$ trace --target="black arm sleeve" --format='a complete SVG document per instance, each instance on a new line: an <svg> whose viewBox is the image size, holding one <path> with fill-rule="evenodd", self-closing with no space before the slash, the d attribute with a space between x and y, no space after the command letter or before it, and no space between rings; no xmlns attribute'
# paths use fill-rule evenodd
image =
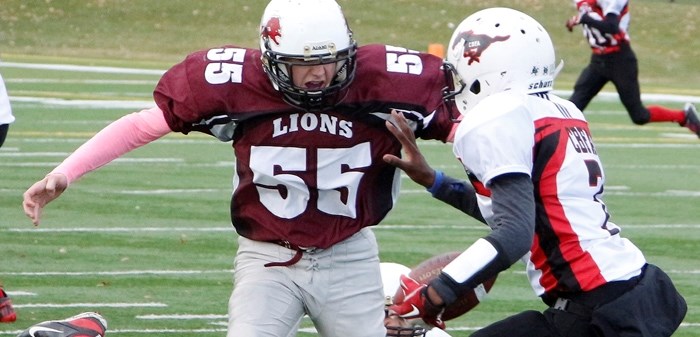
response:
<svg viewBox="0 0 700 337"><path fill-rule="evenodd" d="M602 33L607 34L611 34L613 35L619 33L620 30L619 25L619 16L611 13L606 15L603 21L594 19L588 14L581 15L580 22L581 23L597 29Z"/></svg>
<svg viewBox="0 0 700 337"><path fill-rule="evenodd" d="M535 227L535 212L534 189L532 181L528 175L520 173L513 173L499 176L492 179L488 187L491 191L492 207L494 215L491 225L493 230L486 239L491 242L496 241L504 248L503 252L511 264L515 262L528 252L534 239Z"/></svg>
<svg viewBox="0 0 700 337"><path fill-rule="evenodd" d="M434 186L430 189L433 197L448 204L481 222L486 223L481 213L477 203L476 193L473 187L468 181L456 179L441 173L435 172L441 175L437 182L440 185Z"/></svg>
<svg viewBox="0 0 700 337"><path fill-rule="evenodd" d="M497 255L481 269L462 282L458 282L444 272L430 284L447 304L454 302L457 298L478 285L490 279L509 267L529 251L534 238L535 224L535 206L532 181L528 175L520 173L502 175L492 179L488 187L491 191L492 204L494 215L493 221L489 224L493 229L484 239L490 243L497 251Z"/></svg>

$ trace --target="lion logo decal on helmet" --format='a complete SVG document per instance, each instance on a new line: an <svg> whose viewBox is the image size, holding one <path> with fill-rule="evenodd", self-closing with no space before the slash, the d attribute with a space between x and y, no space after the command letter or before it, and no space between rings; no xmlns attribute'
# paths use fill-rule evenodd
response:
<svg viewBox="0 0 700 337"><path fill-rule="evenodd" d="M275 42L275 44L280 45L278 38L282 36L281 31L280 21L279 17L271 17L263 27L261 27L261 36L268 41L271 40Z"/></svg>
<svg viewBox="0 0 700 337"><path fill-rule="evenodd" d="M480 55L493 43L508 40L511 36L500 36L492 37L481 34L474 34L472 30L460 33L455 40L455 41L451 48L455 48L458 41L464 41L464 50L463 57L469 58L468 65L470 65L474 62L480 62Z"/></svg>

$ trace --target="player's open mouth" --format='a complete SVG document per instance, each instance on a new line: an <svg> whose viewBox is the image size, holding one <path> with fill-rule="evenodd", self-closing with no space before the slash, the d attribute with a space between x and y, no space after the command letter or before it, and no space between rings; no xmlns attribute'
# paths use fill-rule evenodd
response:
<svg viewBox="0 0 700 337"><path fill-rule="evenodd" d="M308 89L319 89L323 88L324 81L311 81L305 83L305 87Z"/></svg>

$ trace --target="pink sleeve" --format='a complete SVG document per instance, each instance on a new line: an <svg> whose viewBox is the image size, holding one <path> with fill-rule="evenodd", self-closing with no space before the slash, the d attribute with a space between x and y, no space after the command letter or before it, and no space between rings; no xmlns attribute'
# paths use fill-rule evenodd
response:
<svg viewBox="0 0 700 337"><path fill-rule="evenodd" d="M171 131L165 120L163 113L158 107L155 107L126 115L108 125L82 145L50 173L63 173L68 179L69 184L85 174L105 165L115 159L132 150L156 140L167 134Z"/></svg>
<svg viewBox="0 0 700 337"><path fill-rule="evenodd" d="M460 121L453 124L449 134L446 140L446 142L453 143L456 132L459 126L459 123L463 119L463 115L461 113L458 117L457 121Z"/></svg>

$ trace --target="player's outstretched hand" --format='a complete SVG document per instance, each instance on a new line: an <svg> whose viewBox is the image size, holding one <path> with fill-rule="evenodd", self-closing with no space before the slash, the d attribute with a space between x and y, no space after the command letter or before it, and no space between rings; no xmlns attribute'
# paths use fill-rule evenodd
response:
<svg viewBox="0 0 700 337"><path fill-rule="evenodd" d="M573 17L569 18L566 22L566 27L570 33L571 32L572 32L574 27L580 23L579 15L574 15Z"/></svg>
<svg viewBox="0 0 700 337"><path fill-rule="evenodd" d="M433 304L427 296L427 285L422 284L406 275L401 275L400 280L400 284L404 300L389 307L390 314L395 314L403 318L408 319L422 318L426 323L441 329L445 329L445 324L441 317L444 307Z"/></svg>
<svg viewBox="0 0 700 337"><path fill-rule="evenodd" d="M68 186L68 180L66 175L53 173L48 175L41 180L35 183L23 193L23 206L24 212L32 221L34 225L38 225L40 223L41 213L46 204L59 197Z"/></svg>
<svg viewBox="0 0 700 337"><path fill-rule="evenodd" d="M573 32L573 27L581 23L581 17L592 11L591 4L587 1L578 1L576 5L578 10L578 14L573 16L566 21L566 26L569 32Z"/></svg>
<svg viewBox="0 0 700 337"><path fill-rule="evenodd" d="M404 154L403 159L391 154L385 154L383 157L384 161L402 170L415 182L427 188L433 185L435 177L435 171L430 167L418 148L414 133L403 114L396 111L392 111L392 121L386 121L386 128L398 139L402 146Z"/></svg>

